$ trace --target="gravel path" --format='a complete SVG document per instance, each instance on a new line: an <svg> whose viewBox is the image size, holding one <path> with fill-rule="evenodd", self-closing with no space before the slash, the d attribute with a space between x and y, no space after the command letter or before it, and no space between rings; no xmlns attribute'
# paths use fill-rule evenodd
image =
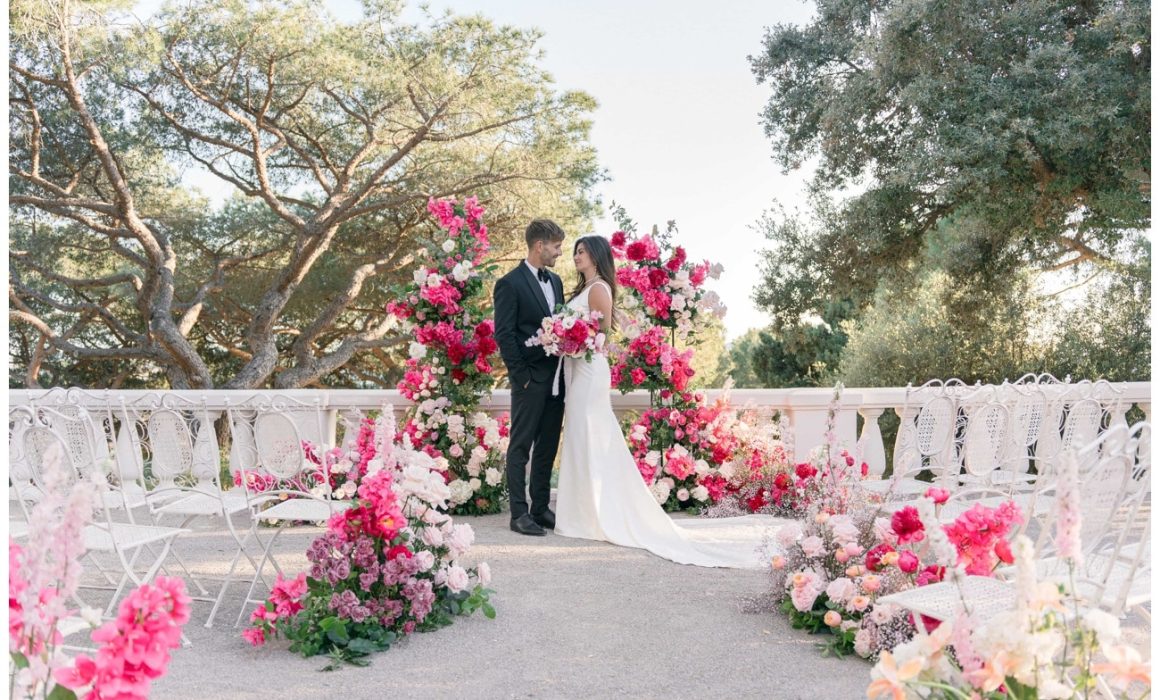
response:
<svg viewBox="0 0 1160 700"><path fill-rule="evenodd" d="M814 647L816 639L793 629L778 614L745 612L746 601L768 591L761 572L698 568L670 563L643 551L555 536L534 539L509 532L506 515L456 519L471 524L477 533L471 558L490 562L498 617L489 621L480 614L433 633L416 635L373 657L370 667L319 672L328 661L322 657L305 659L288 651L283 641L253 650L232 625L244 592L238 587L211 630L203 626L210 604L197 602L187 634L194 646L176 651L168 675L153 685L155 698L279 698L487 698L662 697L864 698L870 665L856 658L822 658ZM223 528L205 528L180 540L182 557L200 574L221 573L232 552ZM319 530L303 527L283 534L277 548L286 571L304 570L306 545Z"/></svg>
<svg viewBox="0 0 1160 700"><path fill-rule="evenodd" d="M456 518L474 527L477 538L470 557L491 564L497 619L460 618L451 627L405 639L386 652L374 655L368 668L348 666L332 672L319 672L328 663L325 657L304 658L288 651L283 641L256 650L248 645L233 625L245 590L235 585L212 630L204 627L210 604L194 603L194 618L185 630L193 646L175 651L168 675L154 685L153 697L168 700L215 698L369 700L383 698L744 698L828 700L864 698L871 665L857 657L823 658L815 648L818 638L790 628L781 614L752 612L753 602L769 592L762 572L699 568L674 564L643 551L555 536L532 538L510 532L506 513L494 516ZM200 575L222 575L233 551L224 527L210 523L179 540L181 557ZM288 573L306 569L305 549L319 528L288 529L278 541L279 560ZM1125 621L1126 641L1143 650L1150 646L1150 626L1137 615Z"/></svg>

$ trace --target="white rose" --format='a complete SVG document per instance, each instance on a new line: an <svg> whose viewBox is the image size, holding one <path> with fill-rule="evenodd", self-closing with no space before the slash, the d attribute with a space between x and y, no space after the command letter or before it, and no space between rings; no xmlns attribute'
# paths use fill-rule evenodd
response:
<svg viewBox="0 0 1160 700"><path fill-rule="evenodd" d="M668 499L671 492L671 487L662 479L650 486L650 491L658 503L661 504L665 503Z"/></svg>
<svg viewBox="0 0 1160 700"><path fill-rule="evenodd" d="M422 529L421 539L426 545L433 547L441 547L444 543L444 538L440 529L435 527L427 527Z"/></svg>
<svg viewBox="0 0 1160 700"><path fill-rule="evenodd" d="M490 486L495 486L501 483L503 476L501 472L494 468L488 468L485 473L485 482Z"/></svg>
<svg viewBox="0 0 1160 700"><path fill-rule="evenodd" d="M442 276L436 273L432 273L427 276L425 283L427 287L435 287L440 286L443 280Z"/></svg>
<svg viewBox="0 0 1160 700"><path fill-rule="evenodd" d="M465 262L461 262L454 267L452 271L452 277L459 282L465 282L471 275L471 265Z"/></svg>
<svg viewBox="0 0 1160 700"><path fill-rule="evenodd" d="M410 343L409 350L409 356L413 359L419 360L425 357L427 353L427 347L423 344L414 341Z"/></svg>
<svg viewBox="0 0 1160 700"><path fill-rule="evenodd" d="M703 475L707 474L710 470L710 465L703 459L698 459L694 464L694 470L697 475Z"/></svg>
<svg viewBox="0 0 1160 700"><path fill-rule="evenodd" d="M442 249L444 253L451 253L455 248L455 243L451 239L447 239L442 245Z"/></svg>
<svg viewBox="0 0 1160 700"><path fill-rule="evenodd" d="M421 286L425 284L427 279L427 274L426 270L422 268L419 268L414 271L413 275L413 279L414 283Z"/></svg>
<svg viewBox="0 0 1160 700"><path fill-rule="evenodd" d="M679 294L674 294L671 298L670 309L679 311L684 309L686 305L686 301L685 297Z"/></svg>
<svg viewBox="0 0 1160 700"><path fill-rule="evenodd" d="M459 479L455 479L449 483L450 497L450 502L455 505L459 505L467 502L472 496L474 492L470 487L466 481Z"/></svg>
<svg viewBox="0 0 1160 700"><path fill-rule="evenodd" d="M779 543L783 549L789 549L792 545L796 543L802 532L800 527L796 521L791 521L779 529L776 536Z"/></svg>
<svg viewBox="0 0 1160 700"><path fill-rule="evenodd" d="M871 646L872 642L871 633L865 629L861 629L855 634L854 649L857 654L863 658L870 657L872 650Z"/></svg>
<svg viewBox="0 0 1160 700"><path fill-rule="evenodd" d="M727 480L731 480L735 475L735 465L731 460L721 465L718 470L720 475Z"/></svg>
<svg viewBox="0 0 1160 700"><path fill-rule="evenodd" d="M422 550L415 553L414 558L419 565L421 571L425 572L430 570L434 564L435 560L435 557L433 553L427 550Z"/></svg>
<svg viewBox="0 0 1160 700"><path fill-rule="evenodd" d="M473 493L481 488L482 484L481 480L474 477L470 479L468 483Z"/></svg>
<svg viewBox="0 0 1160 700"><path fill-rule="evenodd" d="M470 582L469 577L465 569L457 565L453 565L448 569L447 578L447 586L451 591L456 592L462 591L468 587Z"/></svg>
<svg viewBox="0 0 1160 700"><path fill-rule="evenodd" d="M709 491L704 485L697 485L690 493L695 500L703 502L709 500Z"/></svg>
<svg viewBox="0 0 1160 700"><path fill-rule="evenodd" d="M686 501L690 498L690 494L687 488L682 488L677 491L677 497L679 501Z"/></svg>
<svg viewBox="0 0 1160 700"><path fill-rule="evenodd" d="M802 540L801 545L803 552L808 557L813 557L818 556L824 552L824 543L821 537L815 536L809 536Z"/></svg>

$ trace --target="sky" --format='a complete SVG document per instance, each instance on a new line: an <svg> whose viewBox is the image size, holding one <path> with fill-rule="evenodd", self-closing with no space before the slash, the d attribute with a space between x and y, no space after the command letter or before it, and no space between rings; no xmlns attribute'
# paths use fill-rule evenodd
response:
<svg viewBox="0 0 1160 700"><path fill-rule="evenodd" d="M757 308L750 297L760 282L759 266L765 238L754 224L777 202L789 210L804 207L808 172L798 171L783 175L772 159L772 149L758 119L770 89L756 84L746 56L759 53L765 28L781 23L804 24L813 13L812 2L741 0L713 3L702 0L440 0L427 3L433 13L483 14L497 23L541 30L542 67L552 74L560 89L586 91L600 104L593 116L592 142L610 179L597 188L607 210L613 201L624 207L643 232L674 219L679 227L677 242L685 246L692 258L721 263L726 270L714 287L728 308L725 323L728 339L734 339L750 328L767 326L771 319ZM338 18L357 18L360 4L353 0L326 0L326 4ZM596 222L594 233L610 235L616 226L608 216ZM422 17L417 3L408 3L403 19L418 22ZM150 14L162 0L144 0L137 5L138 14Z"/></svg>

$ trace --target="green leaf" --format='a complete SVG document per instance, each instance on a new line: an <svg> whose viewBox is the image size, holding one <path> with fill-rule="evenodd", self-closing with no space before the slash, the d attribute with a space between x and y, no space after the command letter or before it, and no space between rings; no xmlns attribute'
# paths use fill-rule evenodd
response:
<svg viewBox="0 0 1160 700"><path fill-rule="evenodd" d="M46 700L77 700L76 694L71 690L61 685L58 684L54 686L52 691L46 696Z"/></svg>
<svg viewBox="0 0 1160 700"><path fill-rule="evenodd" d="M491 604L487 603L482 603L482 609L484 616L488 619L495 619L496 615L496 610Z"/></svg>

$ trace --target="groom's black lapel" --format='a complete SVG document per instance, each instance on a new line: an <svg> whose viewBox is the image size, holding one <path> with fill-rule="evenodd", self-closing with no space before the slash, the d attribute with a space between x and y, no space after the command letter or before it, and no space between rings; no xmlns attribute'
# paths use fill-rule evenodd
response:
<svg viewBox="0 0 1160 700"><path fill-rule="evenodd" d="M551 315L552 311L548 307L548 303L543 290L535 276L531 271L527 264L520 263L519 268L522 272L521 278L524 279L528 291L538 302L546 317Z"/></svg>
<svg viewBox="0 0 1160 700"><path fill-rule="evenodd" d="M553 287L557 304L564 304L564 292L561 278L557 275L553 273L550 273Z"/></svg>

